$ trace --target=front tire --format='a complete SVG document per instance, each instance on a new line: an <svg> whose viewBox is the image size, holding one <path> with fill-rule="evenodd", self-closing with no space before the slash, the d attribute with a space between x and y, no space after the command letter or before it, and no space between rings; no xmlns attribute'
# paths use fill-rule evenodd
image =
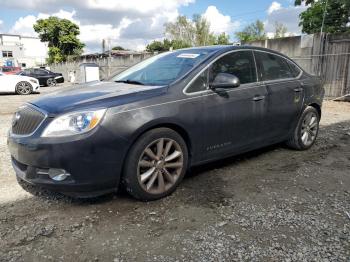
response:
<svg viewBox="0 0 350 262"><path fill-rule="evenodd" d="M49 78L47 81L47 86L52 87L57 85L57 81L53 78Z"/></svg>
<svg viewBox="0 0 350 262"><path fill-rule="evenodd" d="M32 85L28 82L24 81L20 81L22 82L17 83L15 90L18 95L27 95L31 94L33 90L32 89Z"/></svg>
<svg viewBox="0 0 350 262"><path fill-rule="evenodd" d="M286 143L291 148L298 150L306 150L312 147L316 140L318 134L320 117L319 113L314 107L308 106L304 111L300 117L298 124L294 130L292 135Z"/></svg>
<svg viewBox="0 0 350 262"><path fill-rule="evenodd" d="M183 178L186 172L188 163L188 152L186 144L182 137L176 132L168 128L158 128L147 132L138 139L132 147L127 157L125 164L123 178L123 182L126 188L127 192L137 199L144 201L156 200L169 195L174 191Z"/></svg>

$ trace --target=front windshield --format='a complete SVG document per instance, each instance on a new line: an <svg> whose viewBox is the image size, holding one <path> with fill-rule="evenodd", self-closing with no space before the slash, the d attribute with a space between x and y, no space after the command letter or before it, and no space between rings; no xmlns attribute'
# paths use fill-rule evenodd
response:
<svg viewBox="0 0 350 262"><path fill-rule="evenodd" d="M189 49L185 50L179 50L160 54L152 57L134 66L111 78L111 81L122 82L145 85L167 85L182 77L208 56L213 50L205 49Z"/></svg>

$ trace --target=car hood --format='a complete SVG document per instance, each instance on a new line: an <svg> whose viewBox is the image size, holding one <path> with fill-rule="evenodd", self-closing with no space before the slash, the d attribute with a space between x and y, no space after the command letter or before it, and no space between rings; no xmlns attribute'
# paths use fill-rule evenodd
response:
<svg viewBox="0 0 350 262"><path fill-rule="evenodd" d="M88 108L101 108L99 107L107 108L125 104L135 102L159 95L165 92L166 88L163 86L147 86L110 82L99 82L95 82L87 83L73 86L67 89L45 95L31 102L34 105L46 111L50 115L55 115L67 112L80 110Z"/></svg>

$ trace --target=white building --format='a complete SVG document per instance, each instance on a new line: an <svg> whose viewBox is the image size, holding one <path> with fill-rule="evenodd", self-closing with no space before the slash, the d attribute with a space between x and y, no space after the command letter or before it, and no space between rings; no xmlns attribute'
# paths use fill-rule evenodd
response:
<svg viewBox="0 0 350 262"><path fill-rule="evenodd" d="M26 68L44 65L48 56L48 44L41 42L39 38L8 34L0 34L0 66L12 66Z"/></svg>

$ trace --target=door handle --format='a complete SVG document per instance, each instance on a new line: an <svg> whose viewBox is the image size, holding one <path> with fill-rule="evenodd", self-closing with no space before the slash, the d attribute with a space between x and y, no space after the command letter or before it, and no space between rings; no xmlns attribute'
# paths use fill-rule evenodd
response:
<svg viewBox="0 0 350 262"><path fill-rule="evenodd" d="M261 95L263 96L255 96L253 99L253 101L260 101L266 98L264 97L266 96Z"/></svg>
<svg viewBox="0 0 350 262"><path fill-rule="evenodd" d="M297 92L301 92L303 90L300 86L299 88L295 88L294 91Z"/></svg>

